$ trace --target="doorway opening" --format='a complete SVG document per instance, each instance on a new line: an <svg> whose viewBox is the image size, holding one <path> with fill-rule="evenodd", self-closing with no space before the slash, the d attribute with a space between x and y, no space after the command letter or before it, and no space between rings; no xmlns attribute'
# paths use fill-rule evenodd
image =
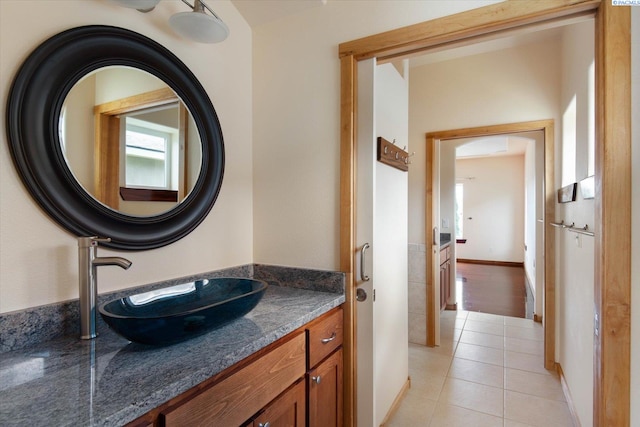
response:
<svg viewBox="0 0 640 427"><path fill-rule="evenodd" d="M535 298L538 302L538 320L544 319L545 339L545 364L552 366L555 354L555 287L553 231L550 227L545 227L545 218L554 218L555 213L554 188L554 124L552 120L536 121L440 131L426 134L427 172L425 176L425 188L429 189L425 204L425 224L441 224L444 217L454 218L455 214L455 152L457 146L462 146L471 140L500 135L519 135L524 136L539 135L535 143L535 149L530 153L534 164L538 161L530 179L534 180L533 198L538 200L526 221L532 229L537 246L545 249L538 251L536 266L539 270ZM440 344L440 311L434 302L441 300L443 289L440 274L433 274L432 279L427 285L427 346L435 346ZM431 257L427 256L427 265L431 261L433 271L440 260L438 248L435 244ZM455 304L456 298L456 290L454 286L453 295L447 295L449 302ZM443 207L440 202L446 199L450 200L448 211ZM447 158L453 163L449 168L441 162ZM536 197L535 189L536 182L541 193ZM457 252L455 246L451 257L455 260ZM450 277L455 277L455 269ZM447 192L450 197L444 197Z"/></svg>

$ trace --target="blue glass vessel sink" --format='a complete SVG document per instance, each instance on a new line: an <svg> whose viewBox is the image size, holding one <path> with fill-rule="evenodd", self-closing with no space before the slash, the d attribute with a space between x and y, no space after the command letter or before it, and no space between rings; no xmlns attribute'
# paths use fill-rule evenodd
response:
<svg viewBox="0 0 640 427"><path fill-rule="evenodd" d="M129 340L143 344L160 345L172 344L206 332L240 317L251 311L261 299L268 285L263 281L241 278L211 278L182 284L125 297L102 304L99 308L99 312L107 324L116 332Z"/></svg>

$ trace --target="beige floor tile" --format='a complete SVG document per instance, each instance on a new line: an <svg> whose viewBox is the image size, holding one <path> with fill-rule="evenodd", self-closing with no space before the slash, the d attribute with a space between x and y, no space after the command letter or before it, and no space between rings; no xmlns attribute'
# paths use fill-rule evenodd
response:
<svg viewBox="0 0 640 427"><path fill-rule="evenodd" d="M540 341L508 337L504 337L504 346L505 350L516 352L532 354L537 355L544 355L544 342Z"/></svg>
<svg viewBox="0 0 640 427"><path fill-rule="evenodd" d="M512 317L504 317L504 324L509 326L513 326L526 328L530 328L532 329L536 327L541 327L541 324L535 322L531 319L520 318Z"/></svg>
<svg viewBox="0 0 640 427"><path fill-rule="evenodd" d="M411 382L411 389L426 399L437 401L442 390L446 377L423 372L416 372L411 369L409 371Z"/></svg>
<svg viewBox="0 0 640 427"><path fill-rule="evenodd" d="M436 402L431 400L425 399L419 390L415 390L412 386L406 394L402 402L385 427L428 426L436 406Z"/></svg>
<svg viewBox="0 0 640 427"><path fill-rule="evenodd" d="M549 375L507 368L504 375L504 388L508 390L515 391L526 394L530 394L552 400L565 401L565 398L559 378L554 375Z"/></svg>
<svg viewBox="0 0 640 427"><path fill-rule="evenodd" d="M456 312L455 310L456 316L456 317L461 318L467 319L469 312L464 310L457 310Z"/></svg>
<svg viewBox="0 0 640 427"><path fill-rule="evenodd" d="M441 318L440 322L441 326L441 331L446 328L449 329L461 329L465 326L466 319L462 318L452 317L448 317L450 318Z"/></svg>
<svg viewBox="0 0 640 427"><path fill-rule="evenodd" d="M440 354L427 347L411 344L409 346L409 367L414 372L424 372L433 375L446 376L452 359L452 357L444 354Z"/></svg>
<svg viewBox="0 0 640 427"><path fill-rule="evenodd" d="M487 313L477 312L469 312L469 315L467 317L468 320L496 323L503 325L505 317L501 315L496 315Z"/></svg>
<svg viewBox="0 0 640 427"><path fill-rule="evenodd" d="M453 378L447 378L439 398L439 402L445 403L488 414L500 417L503 415L503 389L493 387Z"/></svg>
<svg viewBox="0 0 640 427"><path fill-rule="evenodd" d="M463 331L460 337L460 342L470 344L500 349L504 349L504 337L497 335L489 334L467 330L463 330Z"/></svg>
<svg viewBox="0 0 640 427"><path fill-rule="evenodd" d="M470 344L460 342L457 347L456 351L454 355L456 357L500 366L504 366L504 350Z"/></svg>
<svg viewBox="0 0 640 427"><path fill-rule="evenodd" d="M535 340L540 341L544 341L544 331L542 327L527 328L523 328L519 327L506 325L504 328L504 335L507 337L511 337L515 338Z"/></svg>
<svg viewBox="0 0 640 427"><path fill-rule="evenodd" d="M449 340L458 341L462 332L462 329L445 329L441 328L441 342L447 340Z"/></svg>
<svg viewBox="0 0 640 427"><path fill-rule="evenodd" d="M454 357L448 375L450 377L495 387L503 388L504 382L504 371L503 367L495 365L483 363L465 359Z"/></svg>
<svg viewBox="0 0 640 427"><path fill-rule="evenodd" d="M464 330L468 330L478 332L504 336L504 325L500 323L487 322L467 319L464 326Z"/></svg>
<svg viewBox="0 0 640 427"><path fill-rule="evenodd" d="M572 427L573 425L570 413L568 408L566 402L555 401L512 391L506 390L505 393L504 413L505 419L508 419L532 425L532 426L547 427L551 426L558 427Z"/></svg>
<svg viewBox="0 0 640 427"><path fill-rule="evenodd" d="M503 422L502 418L475 411L452 405L446 404L440 402L437 405L432 417L430 427L467 427L471 426L476 427L503 427Z"/></svg>
<svg viewBox="0 0 640 427"><path fill-rule="evenodd" d="M458 344L458 340L448 339L441 339L441 342L439 346L435 347L429 349L429 352L439 354L450 356L454 354Z"/></svg>
<svg viewBox="0 0 640 427"><path fill-rule="evenodd" d="M506 351L504 353L504 367L509 368L523 370L548 375L553 375L552 371L547 371L544 367L543 357L540 355L533 355L529 354Z"/></svg>

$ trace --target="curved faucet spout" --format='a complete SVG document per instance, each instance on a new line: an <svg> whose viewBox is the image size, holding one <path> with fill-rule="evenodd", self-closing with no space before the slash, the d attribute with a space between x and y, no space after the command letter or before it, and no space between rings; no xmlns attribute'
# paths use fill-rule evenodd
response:
<svg viewBox="0 0 640 427"><path fill-rule="evenodd" d="M120 267L126 270L130 268L132 264L132 262L124 258L120 257L97 257L99 258L94 258L92 262L93 266L98 266L115 265Z"/></svg>

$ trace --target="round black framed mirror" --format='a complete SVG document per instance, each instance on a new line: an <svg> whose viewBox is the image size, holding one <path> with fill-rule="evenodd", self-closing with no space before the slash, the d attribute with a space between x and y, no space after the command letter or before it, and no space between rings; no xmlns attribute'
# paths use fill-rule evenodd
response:
<svg viewBox="0 0 640 427"><path fill-rule="evenodd" d="M71 29L53 36L34 50L20 68L15 78L7 100L7 129L11 155L22 180L38 204L58 223L77 236L97 235L112 238L105 246L127 250L140 250L156 248L169 244L185 236L201 223L214 205L221 187L224 169L224 145L221 127L213 106L204 89L186 65L164 47L143 35L122 28L107 26L86 26ZM132 215L110 207L91 194L78 182L67 161L61 139L61 113L69 92L79 81L98 70L117 66L131 68L145 72L164 82L184 105L195 127L201 143L199 172L182 200L166 211L148 216ZM65 122L73 124L73 117L67 117Z"/></svg>

